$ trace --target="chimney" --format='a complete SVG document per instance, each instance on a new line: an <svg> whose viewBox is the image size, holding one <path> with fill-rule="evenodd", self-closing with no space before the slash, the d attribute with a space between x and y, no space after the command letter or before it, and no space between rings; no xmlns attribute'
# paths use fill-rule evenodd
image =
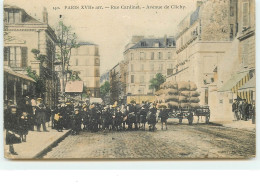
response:
<svg viewBox="0 0 260 185"><path fill-rule="evenodd" d="M44 7L43 10L43 22L47 24L48 24L48 13L46 7Z"/></svg>
<svg viewBox="0 0 260 185"><path fill-rule="evenodd" d="M203 1L197 1L197 7L196 5L197 8L201 6L203 3Z"/></svg>

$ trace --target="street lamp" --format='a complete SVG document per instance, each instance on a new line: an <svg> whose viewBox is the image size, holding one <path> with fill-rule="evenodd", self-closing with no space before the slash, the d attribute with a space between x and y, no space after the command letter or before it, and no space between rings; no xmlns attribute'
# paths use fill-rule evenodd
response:
<svg viewBox="0 0 260 185"><path fill-rule="evenodd" d="M91 92L89 88L87 92L87 93L89 101L89 105L90 104L90 100Z"/></svg>

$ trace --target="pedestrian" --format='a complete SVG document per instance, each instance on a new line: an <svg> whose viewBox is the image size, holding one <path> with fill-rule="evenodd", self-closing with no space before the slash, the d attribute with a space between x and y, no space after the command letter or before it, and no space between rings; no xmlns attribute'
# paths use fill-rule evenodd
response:
<svg viewBox="0 0 260 185"><path fill-rule="evenodd" d="M76 106L75 111L73 117L74 118L73 121L72 133L73 135L77 135L79 134L81 130L82 118L79 112L79 108L77 107Z"/></svg>
<svg viewBox="0 0 260 185"><path fill-rule="evenodd" d="M156 104L153 104L149 111L147 115L147 119L149 126L149 131L155 131L156 129L155 124L156 126L156 112L157 114Z"/></svg>
<svg viewBox="0 0 260 185"><path fill-rule="evenodd" d="M39 103L37 104L35 114L35 118L37 126L37 131L40 132L41 130L41 126L43 127L43 131L46 132L48 132L46 128L46 124L45 126L46 120L46 108L44 104L43 105L42 100L43 99L39 98L37 99Z"/></svg>
<svg viewBox="0 0 260 185"><path fill-rule="evenodd" d="M53 113L54 115L54 120L53 118L54 123L53 124L53 128L57 130L58 132L62 132L63 130L63 126L62 122L63 120L62 116L60 112L59 105L57 106L59 107L56 107Z"/></svg>
<svg viewBox="0 0 260 185"><path fill-rule="evenodd" d="M90 119L89 121L90 117L89 112L86 105L84 106L83 107L82 115L83 123L83 130L89 130L90 126L89 127L90 122L89 124Z"/></svg>
<svg viewBox="0 0 260 185"><path fill-rule="evenodd" d="M239 112L238 107L239 103L237 99L236 98L232 105L232 111L234 115L234 121L237 121L238 119L238 110Z"/></svg>
<svg viewBox="0 0 260 185"><path fill-rule="evenodd" d="M117 131L121 131L122 129L123 118L123 114L120 109L120 107L118 107L116 108L115 119L115 126Z"/></svg>
<svg viewBox="0 0 260 185"><path fill-rule="evenodd" d="M9 105L11 106L6 109L9 109L5 112L4 119L4 127L6 130L6 145L9 145L9 153L13 155L18 155L17 152L15 152L13 144L21 143L21 139L18 134L19 132L19 116L17 112L17 106L13 104L14 105Z"/></svg>
<svg viewBox="0 0 260 185"><path fill-rule="evenodd" d="M255 124L255 118L256 120L255 116L256 112L255 114L255 101L253 101L252 106L251 115L252 113L252 124Z"/></svg>
<svg viewBox="0 0 260 185"><path fill-rule="evenodd" d="M26 137L28 134L28 133L30 126L28 115L29 114L25 111L23 111L22 114L19 119L19 134L23 142L26 142Z"/></svg>
<svg viewBox="0 0 260 185"><path fill-rule="evenodd" d="M166 131L167 129L167 125L168 113L168 109L167 111L166 106L163 106L161 110L160 111L159 116L161 120L161 130L163 130L163 124L165 124Z"/></svg>
<svg viewBox="0 0 260 185"><path fill-rule="evenodd" d="M46 124L49 128L50 127L51 115L52 115L51 110L49 106L46 106Z"/></svg>
<svg viewBox="0 0 260 185"><path fill-rule="evenodd" d="M140 111L139 113L140 117L140 124L142 125L141 127L144 131L145 129L146 119L147 113L145 107L143 106Z"/></svg>
<svg viewBox="0 0 260 185"><path fill-rule="evenodd" d="M26 96L25 99L25 103L22 107L21 109L25 112L27 113L28 122L29 126L29 130L34 131L34 127L35 123L34 124L35 120L34 117L34 113L32 105L30 104L30 100L28 96Z"/></svg>
<svg viewBox="0 0 260 185"><path fill-rule="evenodd" d="M248 107L248 102L247 104L246 99L243 99L242 110L242 117L244 121L247 121L249 112Z"/></svg>

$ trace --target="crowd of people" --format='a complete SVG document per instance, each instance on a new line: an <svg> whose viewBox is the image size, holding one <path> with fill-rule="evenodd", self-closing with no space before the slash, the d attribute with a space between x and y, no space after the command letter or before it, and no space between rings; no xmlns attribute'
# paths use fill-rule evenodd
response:
<svg viewBox="0 0 260 185"><path fill-rule="evenodd" d="M252 123L255 124L255 106L254 102L251 104L247 103L246 99L238 100L240 99L235 99L235 100L232 105L232 111L234 114L234 121L242 120L246 121L250 119L252 119Z"/></svg>
<svg viewBox="0 0 260 185"><path fill-rule="evenodd" d="M126 104L118 105L103 105L94 103L90 105L86 104L74 106L74 105L68 102L66 105L61 105L55 108L53 113L54 117L53 122L53 128L60 131L71 128L73 134L77 135L80 131L84 131L97 132L101 130L106 131L145 130L146 122L148 125L149 131L155 131L156 129L155 125L158 121L158 118L160 118L162 123L162 130L163 128L163 124L165 124L167 130L168 110L164 106L160 111L156 109L156 104L148 103L137 104L133 103L125 105Z"/></svg>
<svg viewBox="0 0 260 185"><path fill-rule="evenodd" d="M4 126L6 130L6 144L9 145L9 152L14 155L18 155L14 150L13 144L24 142L26 142L26 137L30 131L44 132L48 132L46 125L51 125L52 129L56 129L59 133L66 129L71 129L73 135L77 135L81 131L91 131L89 132L108 131L145 130L146 124L148 124L149 131L155 131L156 129L155 125L160 117L162 125L162 130L164 123L167 130L168 109L164 108L157 110L156 104L152 103L144 102L141 104L136 104L134 101L129 104L115 105L103 105L95 103L90 104L86 103L81 104L73 102L67 102L64 104L59 104L55 107L49 108L51 107L45 105L42 98L32 98L26 97L18 105L14 105L12 101L8 101L6 104L4 114Z"/></svg>

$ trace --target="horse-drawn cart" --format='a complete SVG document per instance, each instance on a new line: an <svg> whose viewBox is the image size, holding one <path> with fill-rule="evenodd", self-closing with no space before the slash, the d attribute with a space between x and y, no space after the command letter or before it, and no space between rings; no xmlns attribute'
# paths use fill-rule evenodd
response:
<svg viewBox="0 0 260 185"><path fill-rule="evenodd" d="M194 116L198 116L198 121L199 119L199 117L205 117L205 123L207 124L209 123L210 115L210 110L208 106L200 106L202 107L192 108L187 108L171 109L169 112L169 118L178 119L180 124L181 124L183 119L187 119L189 124L191 125L193 123L194 117Z"/></svg>

